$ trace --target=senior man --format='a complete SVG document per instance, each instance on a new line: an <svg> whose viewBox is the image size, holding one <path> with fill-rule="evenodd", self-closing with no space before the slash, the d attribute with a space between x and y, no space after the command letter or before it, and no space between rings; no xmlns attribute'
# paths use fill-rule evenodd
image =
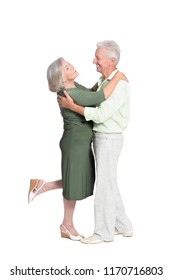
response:
<svg viewBox="0 0 173 280"><path fill-rule="evenodd" d="M126 213L117 182L117 168L118 160L123 144L123 132L127 127L129 120L129 113L130 91L128 82L124 80L120 80L111 96L105 101L101 103L99 107L94 108L88 107L83 107L75 104L69 95L65 93L66 97L60 97L58 100L60 106L69 109L85 116L86 120L88 121L92 120L94 122L93 126L94 138L93 143L96 162L96 169L97 175L96 186L96 190L94 202L95 224L94 235L81 239L81 243L94 244L114 240L114 235L121 234L126 237L129 237L133 235L132 225ZM96 66L97 71L102 74L98 82L98 86L97 90L99 90L115 75L118 70L117 67L120 57L120 49L118 45L115 41L108 40L97 43L95 57L93 62Z"/></svg>

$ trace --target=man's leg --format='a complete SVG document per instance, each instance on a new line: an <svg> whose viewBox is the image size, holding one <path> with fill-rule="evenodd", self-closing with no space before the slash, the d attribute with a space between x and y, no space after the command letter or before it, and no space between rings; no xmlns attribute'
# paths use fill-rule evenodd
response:
<svg viewBox="0 0 173 280"><path fill-rule="evenodd" d="M115 234L119 234L120 233L124 234L124 236L132 236L133 234L133 230L131 222L128 217L125 211L125 210L122 199L121 195L118 188L117 187L116 198L116 211L115 228Z"/></svg>
<svg viewBox="0 0 173 280"><path fill-rule="evenodd" d="M95 199L94 207L95 211L95 234L100 238L106 241L111 241L114 239L114 235L116 224L117 223L119 229L121 223L121 227L127 225L129 220L125 213L123 204L119 190L117 182L117 169L118 159L122 148L123 142L123 134L97 134L96 132L94 143L94 148L96 160L97 180Z"/></svg>

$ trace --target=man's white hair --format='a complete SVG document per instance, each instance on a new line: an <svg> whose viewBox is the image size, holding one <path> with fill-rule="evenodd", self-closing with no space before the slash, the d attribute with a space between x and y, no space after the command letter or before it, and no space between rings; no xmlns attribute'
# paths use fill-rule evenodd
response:
<svg viewBox="0 0 173 280"><path fill-rule="evenodd" d="M97 48L102 48L106 49L107 53L107 56L111 58L115 58L116 60L115 66L116 65L117 65L120 59L120 48L119 46L115 41L111 40L105 40L97 43Z"/></svg>

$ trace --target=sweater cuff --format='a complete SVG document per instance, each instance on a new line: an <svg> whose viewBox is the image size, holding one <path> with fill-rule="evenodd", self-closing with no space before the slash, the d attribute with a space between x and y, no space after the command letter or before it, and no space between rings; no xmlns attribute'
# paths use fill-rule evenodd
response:
<svg viewBox="0 0 173 280"><path fill-rule="evenodd" d="M95 108L87 107L85 107L84 112L84 116L87 121L88 121L92 120L93 116L93 115Z"/></svg>

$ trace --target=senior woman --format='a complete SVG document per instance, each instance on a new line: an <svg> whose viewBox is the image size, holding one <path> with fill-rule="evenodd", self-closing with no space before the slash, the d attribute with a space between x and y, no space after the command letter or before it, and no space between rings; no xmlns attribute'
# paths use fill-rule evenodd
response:
<svg viewBox="0 0 173 280"><path fill-rule="evenodd" d="M46 191L63 188L64 216L61 226L60 227L61 236L73 240L80 240L83 236L77 232L73 224L73 217L76 201L84 199L92 195L95 181L95 169L94 158L91 145L93 135L92 128L93 124L92 121L87 122L83 116L64 108L60 108L64 123L64 131L60 141L60 145L62 156L61 168L62 170L62 181L60 180L52 182L46 182L42 180L34 179L30 179L30 186L28 198L29 202L33 200L35 196ZM96 106L109 97L116 85L120 79L126 79L123 73L118 72L108 84L100 91L95 92L97 84L90 90L78 84L75 80L79 74L71 64L63 58L60 57L48 66L47 75L48 83L50 91L57 92L57 95L64 95L63 91L66 90L77 105L90 106Z"/></svg>

